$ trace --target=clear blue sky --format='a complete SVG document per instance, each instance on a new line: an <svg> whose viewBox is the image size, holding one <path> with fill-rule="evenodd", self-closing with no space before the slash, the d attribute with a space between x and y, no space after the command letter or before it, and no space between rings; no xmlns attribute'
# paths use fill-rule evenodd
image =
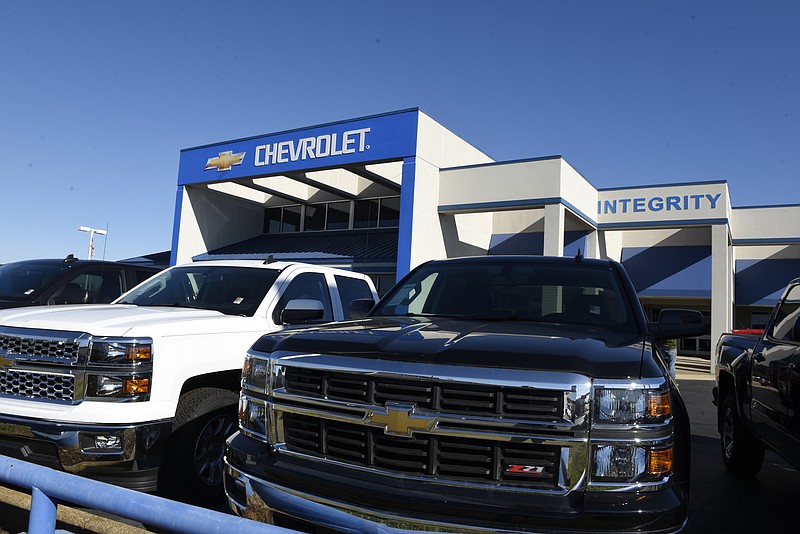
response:
<svg viewBox="0 0 800 534"><path fill-rule="evenodd" d="M0 263L37 257L86 256L88 237L77 226L109 227L108 239L96 238L96 256L118 259L166 250L171 243L179 151L185 148L402 109L417 107L498 161L560 154L597 188L727 179L734 207L800 203L800 4L796 1L464 1L218 1L71 2L2 0L0 23L0 147L3 151L0 181Z"/></svg>

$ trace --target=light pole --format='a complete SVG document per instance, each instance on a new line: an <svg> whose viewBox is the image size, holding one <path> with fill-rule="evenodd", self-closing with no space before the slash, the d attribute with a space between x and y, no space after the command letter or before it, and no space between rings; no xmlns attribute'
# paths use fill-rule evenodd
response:
<svg viewBox="0 0 800 534"><path fill-rule="evenodd" d="M85 226L81 226L78 228L80 231L89 232L89 238L88 255L87 259L92 259L94 250L94 235L107 235L107 230L93 228Z"/></svg>

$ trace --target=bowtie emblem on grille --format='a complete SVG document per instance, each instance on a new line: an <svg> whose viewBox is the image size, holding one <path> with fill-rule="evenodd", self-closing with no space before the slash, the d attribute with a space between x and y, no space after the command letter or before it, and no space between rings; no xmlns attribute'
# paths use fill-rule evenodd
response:
<svg viewBox="0 0 800 534"><path fill-rule="evenodd" d="M7 368L9 368L13 366L15 362L15 358L7 358L4 353L0 353L0 370Z"/></svg>
<svg viewBox="0 0 800 534"><path fill-rule="evenodd" d="M423 415L415 413L415 406L411 404L387 402L384 409L369 409L365 417L365 423L374 426L383 426L385 434L392 435L411 437L414 432L429 432L437 425L437 417L427 417Z"/></svg>

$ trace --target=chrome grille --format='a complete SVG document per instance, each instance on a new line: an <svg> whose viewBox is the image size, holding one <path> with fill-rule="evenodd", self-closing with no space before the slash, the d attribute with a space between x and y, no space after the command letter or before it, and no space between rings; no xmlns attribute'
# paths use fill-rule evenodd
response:
<svg viewBox="0 0 800 534"><path fill-rule="evenodd" d="M288 393L320 397L325 399L374 405L383 405L387 402L400 402L413 404L420 410L444 412L449 414L514 418L548 422L561 420L563 416L564 391L558 390L452 382L425 378L396 378L374 375L362 375L354 373L333 372L299 367L286 367L285 388Z"/></svg>
<svg viewBox="0 0 800 534"><path fill-rule="evenodd" d="M5 351L9 355L70 361L77 361L79 353L79 343L73 339L64 340L39 337L33 337L9 334L4 334L0 336L0 351Z"/></svg>
<svg viewBox="0 0 800 534"><path fill-rule="evenodd" d="M412 438L388 435L377 428L287 413L282 417L287 450L342 462L412 475L436 477L470 482L528 487L551 487L557 485L560 447L540 444L507 442L418 433Z"/></svg>
<svg viewBox="0 0 800 534"><path fill-rule="evenodd" d="M61 402L73 402L75 389L75 377L71 375L34 372L30 371L5 369L0 372L0 395L13 397Z"/></svg>

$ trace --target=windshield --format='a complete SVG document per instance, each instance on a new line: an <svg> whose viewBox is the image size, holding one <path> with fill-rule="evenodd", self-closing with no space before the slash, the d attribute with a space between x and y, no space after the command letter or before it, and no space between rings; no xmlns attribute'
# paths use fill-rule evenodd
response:
<svg viewBox="0 0 800 534"><path fill-rule="evenodd" d="M607 328L616 332L634 335L638 332L636 321L615 270L609 266L599 265L555 263L499 263L477 262L473 264L461 262L449 264L434 264L421 267L381 301L371 316L404 316L413 315L464 318L484 320L510 320Z"/></svg>
<svg viewBox="0 0 800 534"><path fill-rule="evenodd" d="M132 304L142 306L168 306L207 309L233 315L253 316L268 291L279 275L279 271L275 269L228 266L218 266L197 264L172 268L151 278L117 301L120 304Z"/></svg>
<svg viewBox="0 0 800 534"><path fill-rule="evenodd" d="M16 299L21 300L34 298L37 292L49 286L71 266L63 263L42 263L25 261L6 264L0 267L0 297L11 300Z"/></svg>

